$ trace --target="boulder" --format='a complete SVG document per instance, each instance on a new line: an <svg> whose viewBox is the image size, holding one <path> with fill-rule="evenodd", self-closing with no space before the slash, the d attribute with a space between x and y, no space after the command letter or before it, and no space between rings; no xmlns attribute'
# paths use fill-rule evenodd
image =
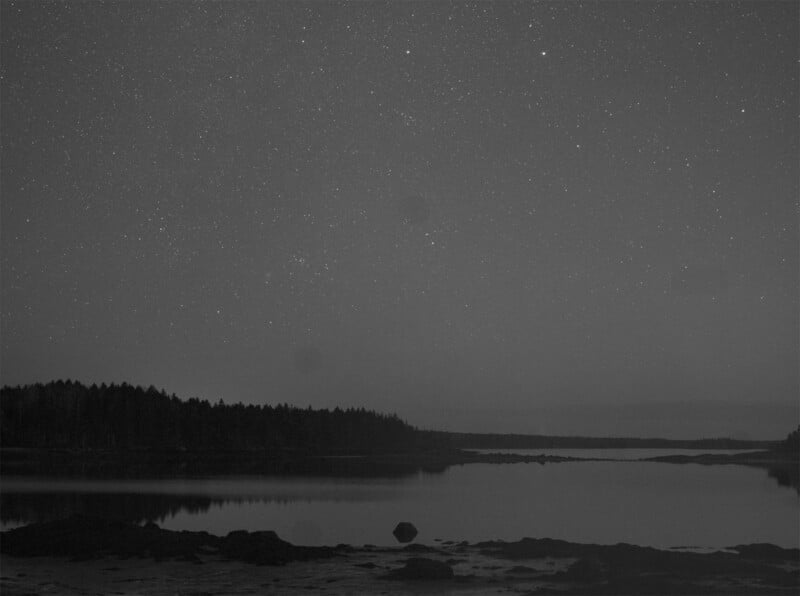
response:
<svg viewBox="0 0 800 596"><path fill-rule="evenodd" d="M454 575L453 569L447 564L443 562L431 559L418 557L413 557L406 560L404 567L394 570L389 573L387 577L395 579L412 580L442 580L453 579Z"/></svg>
<svg viewBox="0 0 800 596"><path fill-rule="evenodd" d="M598 559L594 557L580 559L571 564L566 571L561 574L562 578L569 581L592 583L604 581L606 573L603 563Z"/></svg>
<svg viewBox="0 0 800 596"><path fill-rule="evenodd" d="M417 536L418 532L414 525L409 522L399 522L392 533L398 541L398 542L405 543L412 541Z"/></svg>
<svg viewBox="0 0 800 596"><path fill-rule="evenodd" d="M334 550L328 547L312 547L296 546L279 538L274 531L262 531L250 532L240 530L231 532L220 542L220 553L231 559L262 565L281 565L287 562L329 557L334 556Z"/></svg>

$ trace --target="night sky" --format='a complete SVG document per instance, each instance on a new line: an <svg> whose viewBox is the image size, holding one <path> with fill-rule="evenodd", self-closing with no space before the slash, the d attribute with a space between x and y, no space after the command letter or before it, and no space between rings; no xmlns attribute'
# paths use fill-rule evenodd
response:
<svg viewBox="0 0 800 596"><path fill-rule="evenodd" d="M183 397L320 407L359 406L396 412L420 427L478 431L781 438L798 424L798 91L800 6L795 2L394 2L86 2L2 1L1 108L2 384L67 379L152 385Z"/></svg>

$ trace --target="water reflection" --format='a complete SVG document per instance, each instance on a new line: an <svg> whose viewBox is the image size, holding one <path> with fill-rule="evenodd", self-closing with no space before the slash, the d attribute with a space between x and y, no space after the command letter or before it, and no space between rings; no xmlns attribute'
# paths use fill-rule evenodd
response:
<svg viewBox="0 0 800 596"><path fill-rule="evenodd" d="M150 521L162 522L179 514L197 515L208 512L212 507L270 504L285 505L299 503L307 504L324 501L337 502L369 502L389 499L397 494L396 481L335 480L327 478L299 479L277 478L221 478L137 481L125 480L73 480L34 478L5 478L0 489L0 522L5 526L14 526L32 522L59 519L75 514L104 517L139 523Z"/></svg>
<svg viewBox="0 0 800 596"><path fill-rule="evenodd" d="M800 498L800 466L789 464L778 466L770 466L767 470L768 476L776 481L780 487L794 488L794 489Z"/></svg>
<svg viewBox="0 0 800 596"><path fill-rule="evenodd" d="M404 478L423 472L432 473L444 471L448 465L446 461L429 461L412 459L348 456L331 456L276 458L260 456L254 453L228 452L132 452L120 454L99 452L80 457L66 450L44 450L6 449L0 459L0 474L3 478L16 475L71 478L162 478L245 475L292 477L367 478Z"/></svg>
<svg viewBox="0 0 800 596"><path fill-rule="evenodd" d="M123 493L79 493L3 492L0 496L0 520L4 526L15 526L38 521L46 521L63 518L75 514L80 514L89 516L96 515L138 523L146 521L162 521L181 512L192 514L204 513L214 504L223 505L228 499L185 495L170 495Z"/></svg>
<svg viewBox="0 0 800 596"><path fill-rule="evenodd" d="M480 449L469 449L479 453L497 453L527 455L550 455L564 457L633 461L669 455L679 455L694 456L706 454L727 455L746 453L759 450L728 450L722 449L712 450L672 448L668 449L660 448L568 448L508 449Z"/></svg>
<svg viewBox="0 0 800 596"><path fill-rule="evenodd" d="M4 477L0 492L0 520L5 528L33 521L60 518L75 513L106 516L136 522L153 521L173 530L203 530L222 535L234 529L275 530L281 537L300 544L395 544L392 532L400 521L412 522L419 531L418 542L430 543L435 538L472 541L492 539L516 540L525 536L558 538L572 541L604 543L626 542L665 547L687 544L718 547L751 542L769 542L785 546L797 546L797 535L791 528L799 513L800 501L785 486L797 487L797 475L786 471L765 470L735 465L716 466L662 464L650 462L585 462L547 465L506 464L475 464L451 467L443 473L410 475L402 478L254 477L107 481Z"/></svg>

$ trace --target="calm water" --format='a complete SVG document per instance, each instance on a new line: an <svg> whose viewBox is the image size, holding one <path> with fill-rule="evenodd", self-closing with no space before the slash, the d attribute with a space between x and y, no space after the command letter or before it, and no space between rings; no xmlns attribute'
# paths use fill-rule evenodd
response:
<svg viewBox="0 0 800 596"><path fill-rule="evenodd" d="M550 449L476 449L470 450L481 453L497 453L531 455L549 455L566 457L611 459L622 460L635 460L659 457L667 455L684 455L693 456L707 453L716 454L728 454L745 453L759 450L713 450L679 449L628 448L610 449L587 449L565 448L554 448Z"/></svg>
<svg viewBox="0 0 800 596"><path fill-rule="evenodd" d="M170 529L205 530L219 535L235 529L272 529L285 539L298 544L394 544L391 531L398 521L412 521L420 531L417 542L431 543L436 538L473 541L492 539L515 540L526 536L557 538L582 542L610 543L625 542L662 547L676 546L721 547L743 543L764 542L797 548L800 501L794 489L782 486L764 470L739 466L676 465L634 462L587 462L554 464L474 464L452 467L443 473L418 475L397 479L268 478L259 477L137 481L77 481L4 477L0 489L3 528L8 528L37 519L55 518L74 512L104 512L136 521L151 519Z"/></svg>

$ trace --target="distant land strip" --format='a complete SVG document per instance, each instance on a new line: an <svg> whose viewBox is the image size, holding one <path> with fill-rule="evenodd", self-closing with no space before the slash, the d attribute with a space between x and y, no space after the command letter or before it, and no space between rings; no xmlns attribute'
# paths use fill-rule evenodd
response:
<svg viewBox="0 0 800 596"><path fill-rule="evenodd" d="M551 436L517 434L471 433L419 430L393 414L384 414L360 408L304 409L285 404L271 405L215 404L195 398L183 400L152 387L146 389L128 384L90 385L68 380L0 389L0 448L47 448L128 450L132 449L225 450L260 450L325 454L371 453L379 451L444 449L542 449L565 448L599 449L638 448L705 449L772 449L779 441L755 441L726 438L704 438L693 440L680 440L657 438Z"/></svg>

